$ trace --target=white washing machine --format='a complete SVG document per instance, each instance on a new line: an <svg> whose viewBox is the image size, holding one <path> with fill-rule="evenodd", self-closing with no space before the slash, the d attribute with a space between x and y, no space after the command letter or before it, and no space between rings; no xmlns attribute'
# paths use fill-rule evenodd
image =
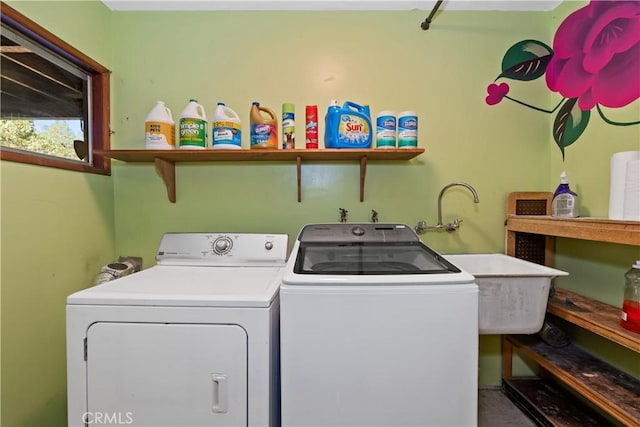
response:
<svg viewBox="0 0 640 427"><path fill-rule="evenodd" d="M282 234L194 233L168 233L163 236L156 258L158 265L137 273L69 295L67 303L68 422L70 426L125 424L143 426L279 426L279 288L288 248L288 237Z"/></svg>
<svg viewBox="0 0 640 427"><path fill-rule="evenodd" d="M472 275L459 269L422 243L410 227L397 224L320 224L304 226L298 237L286 267L280 292L281 304L281 347L282 427L321 426L325 427L402 426L477 426L478 345L478 289Z"/></svg>

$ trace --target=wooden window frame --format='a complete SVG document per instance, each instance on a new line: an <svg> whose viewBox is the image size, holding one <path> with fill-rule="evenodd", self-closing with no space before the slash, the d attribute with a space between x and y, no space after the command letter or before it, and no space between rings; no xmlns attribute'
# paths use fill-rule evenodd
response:
<svg viewBox="0 0 640 427"><path fill-rule="evenodd" d="M1 147L0 152L0 160L4 160L69 170L99 174L110 175L111 169L110 159L103 156L96 155L94 150L108 150L110 146L110 71L100 64L6 4L0 1L0 11L2 23L12 28L49 49L68 60L86 72L91 76L91 94L92 98L90 107L92 120L91 125L91 163L87 163L67 160L60 158L7 147Z"/></svg>

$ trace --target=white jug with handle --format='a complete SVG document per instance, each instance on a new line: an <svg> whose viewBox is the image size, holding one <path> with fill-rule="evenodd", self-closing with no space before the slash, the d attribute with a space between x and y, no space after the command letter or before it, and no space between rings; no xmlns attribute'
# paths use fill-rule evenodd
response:
<svg viewBox="0 0 640 427"><path fill-rule="evenodd" d="M191 99L180 116L179 129L179 149L205 149L207 140L207 121L205 111L203 106L197 103L196 99Z"/></svg>
<svg viewBox="0 0 640 427"><path fill-rule="evenodd" d="M175 149L175 124L170 109L166 107L163 101L157 101L156 104L146 117L145 124L145 147L148 149Z"/></svg>

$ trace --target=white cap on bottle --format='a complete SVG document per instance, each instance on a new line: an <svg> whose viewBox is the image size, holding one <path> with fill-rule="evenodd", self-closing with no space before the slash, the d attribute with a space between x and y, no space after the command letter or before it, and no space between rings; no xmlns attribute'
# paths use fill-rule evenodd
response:
<svg viewBox="0 0 640 427"><path fill-rule="evenodd" d="M563 171L560 176L561 183L564 184L568 184L569 182L568 177L565 171Z"/></svg>

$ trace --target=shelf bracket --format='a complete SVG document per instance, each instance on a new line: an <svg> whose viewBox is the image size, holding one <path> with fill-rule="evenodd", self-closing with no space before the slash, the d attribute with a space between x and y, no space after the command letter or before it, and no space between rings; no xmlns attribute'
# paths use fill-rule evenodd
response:
<svg viewBox="0 0 640 427"><path fill-rule="evenodd" d="M156 157L154 159L157 171L159 172L165 184L170 202L176 203L176 197L175 174L175 162L168 160Z"/></svg>
<svg viewBox="0 0 640 427"><path fill-rule="evenodd" d="M125 162L154 162L158 173L164 182L170 202L176 203L176 187L175 166L176 162L194 162L199 161L208 162L231 161L269 161L288 162L296 160L297 185L297 199L300 203L302 199L302 163L303 159L313 162L340 161L360 161L360 202L364 202L364 192L368 159L379 160L409 160L423 153L424 149L408 149L376 150L346 149L305 150L301 149L295 150L153 150L146 149L138 150L95 150L97 156L102 156L109 159L115 159Z"/></svg>
<svg viewBox="0 0 640 427"><path fill-rule="evenodd" d="M364 193L365 183L367 164L367 156L363 156L360 160L360 202L364 202Z"/></svg>
<svg viewBox="0 0 640 427"><path fill-rule="evenodd" d="M297 201L301 203L301 170L302 160L301 156L297 156L296 158L297 178Z"/></svg>

